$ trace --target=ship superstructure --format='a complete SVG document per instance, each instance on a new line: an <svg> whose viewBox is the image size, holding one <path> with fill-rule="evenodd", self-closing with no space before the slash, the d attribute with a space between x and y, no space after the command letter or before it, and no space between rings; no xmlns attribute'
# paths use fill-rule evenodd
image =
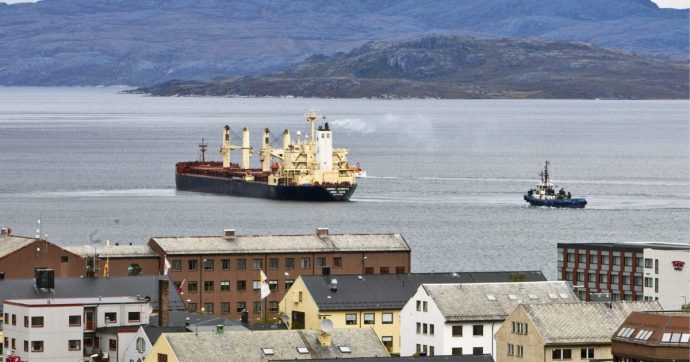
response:
<svg viewBox="0 0 690 362"><path fill-rule="evenodd" d="M282 135L282 147L278 148L271 145L271 134L269 128L264 128L262 136L262 146L259 152L261 168L250 168L250 162L253 152L249 139L249 130L245 127L242 132L242 140L240 145L231 144L231 130L229 126L224 127L220 152L223 162L205 162L202 150L202 160L194 162L181 162L176 165L176 187L181 190L196 191L242 196L290 200L333 201L348 200L356 188L355 175L347 160L348 148L333 148L333 134L327 123L317 128L316 123L320 117L314 110L305 116L310 128L310 134L303 139L298 131L296 141L292 141L290 132L286 129ZM241 155L241 164L232 163L231 155L233 151L239 151Z"/></svg>
<svg viewBox="0 0 690 362"><path fill-rule="evenodd" d="M550 163L546 160L544 169L540 174L541 179L534 189L530 189L524 196L524 200L534 206L562 207L573 208L584 208L588 202L583 198L572 198L571 193L565 191L562 187L557 193L555 190L556 186L550 181L548 167Z"/></svg>

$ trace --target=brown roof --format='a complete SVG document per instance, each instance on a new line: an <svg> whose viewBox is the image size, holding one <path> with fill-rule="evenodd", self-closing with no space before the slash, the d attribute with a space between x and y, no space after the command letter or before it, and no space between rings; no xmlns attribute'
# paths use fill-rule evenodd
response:
<svg viewBox="0 0 690 362"><path fill-rule="evenodd" d="M690 311L676 311L660 312L634 312L630 314L626 320L622 323L613 336L613 340L631 343L658 346L679 346L690 347Z"/></svg>

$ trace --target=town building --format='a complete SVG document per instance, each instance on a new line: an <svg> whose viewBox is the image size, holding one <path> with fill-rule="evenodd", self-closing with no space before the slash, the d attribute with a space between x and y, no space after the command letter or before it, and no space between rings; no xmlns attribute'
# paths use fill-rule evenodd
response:
<svg viewBox="0 0 690 362"><path fill-rule="evenodd" d="M614 362L690 362L690 310L677 311L632 312L621 324L613 335L611 342L611 350Z"/></svg>
<svg viewBox="0 0 690 362"><path fill-rule="evenodd" d="M167 272L180 288L187 303L189 311L200 311L239 320L243 310L248 312L248 320L253 323L278 323L279 302L297 277L301 275L376 274L410 273L410 248L401 234L331 234L328 229L318 228L313 235L258 235L238 236L233 229L226 229L223 236L184 237L153 237L148 244L163 260L161 273ZM262 271L267 275L271 295L262 300L260 296L260 276Z"/></svg>
<svg viewBox="0 0 690 362"><path fill-rule="evenodd" d="M340 359L378 357L389 357L388 353L372 329L328 329L324 330L291 330L203 333L163 333L145 359L144 362L170 362L202 360L208 362L257 362L269 360Z"/></svg>
<svg viewBox="0 0 690 362"><path fill-rule="evenodd" d="M0 280L22 278L35 278L35 269L40 268L53 269L56 277L77 277L85 275L86 262L79 256L61 247L40 238L23 237L13 235L11 229L3 227L0 231Z"/></svg>
<svg viewBox="0 0 690 362"><path fill-rule="evenodd" d="M434 356L416 357L412 356L404 357L400 356L382 357L368 357L347 359L349 360L347 362L424 362L494 362L493 356L487 354L483 355L474 355L442 356ZM319 359L318 362L343 362L338 358L333 358L331 359ZM287 362L292 360L278 360L274 362Z"/></svg>
<svg viewBox="0 0 690 362"><path fill-rule="evenodd" d="M489 353L496 357L496 345L494 336L504 321L519 303L538 303L549 304L578 302L578 298L567 283L562 281L545 281L541 282L430 284L422 284L405 305L400 313L401 333L401 356L424 355L456 355L469 354L480 355Z"/></svg>
<svg viewBox="0 0 690 362"><path fill-rule="evenodd" d="M19 299L5 300L3 310L6 320L11 322L4 326L3 343L5 347L3 360L17 355L22 361L71 361L90 359L93 355L112 362L123 361L123 346L127 345L140 325L148 324L150 309L149 300L144 298L130 297L95 297L97 298Z"/></svg>
<svg viewBox="0 0 690 362"><path fill-rule="evenodd" d="M121 276L159 275L162 266L160 256L147 245L116 245L96 246L87 245L83 246L66 246L64 249L78 255L86 261L86 266L88 271L92 271L93 275L87 276L110 276L114 277Z"/></svg>
<svg viewBox="0 0 690 362"><path fill-rule="evenodd" d="M496 352L494 356L497 362L512 361L598 361L611 360L611 336L623 320L634 311L662 310L658 302L644 301L631 302L620 301L616 302L584 302L541 304L519 304L496 332Z"/></svg>
<svg viewBox="0 0 690 362"><path fill-rule="evenodd" d="M558 279L570 282L577 290L582 300L602 300L601 295L607 295L602 299L631 301L642 300L658 300L663 308L669 310L678 309L690 299L690 280L687 276L690 262L690 244L648 242L646 243L558 243Z"/></svg>
<svg viewBox="0 0 690 362"><path fill-rule="evenodd" d="M526 280L545 281L543 274L537 271L522 271L508 272L474 272L428 273L363 275L300 276L280 304L281 313L288 317L287 322L291 329L317 329L324 318L330 320L336 328L373 328L383 343L391 354L400 354L400 311L421 284L428 283L450 283L507 282L513 280Z"/></svg>

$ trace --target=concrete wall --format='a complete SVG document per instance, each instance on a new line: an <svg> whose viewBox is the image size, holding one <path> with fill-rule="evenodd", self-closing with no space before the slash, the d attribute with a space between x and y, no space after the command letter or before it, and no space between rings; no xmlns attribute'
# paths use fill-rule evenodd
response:
<svg viewBox="0 0 690 362"><path fill-rule="evenodd" d="M650 278L654 278L654 286L644 287L644 296L653 300L658 300L664 310L679 310L684 303L690 303L690 251L672 250L644 249L644 259L653 259L652 268L644 268L644 277ZM684 262L683 270L675 270L671 261L680 261ZM658 274L654 265L658 260ZM658 293L655 287L658 281Z"/></svg>

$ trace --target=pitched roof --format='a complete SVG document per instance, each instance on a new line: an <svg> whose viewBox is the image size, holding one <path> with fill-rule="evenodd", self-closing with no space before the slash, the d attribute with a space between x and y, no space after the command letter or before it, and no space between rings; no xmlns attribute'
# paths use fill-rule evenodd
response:
<svg viewBox="0 0 690 362"><path fill-rule="evenodd" d="M24 237L9 235L11 236L3 235L0 238L0 258L4 257L12 253L29 245L38 239L32 238Z"/></svg>
<svg viewBox="0 0 690 362"><path fill-rule="evenodd" d="M401 234L329 234L320 237L315 234L311 235L260 235L238 236L231 238L220 236L174 237L154 237L148 242L156 244L167 254L232 254L269 252L276 253L315 252L381 251L410 251L409 247Z"/></svg>
<svg viewBox="0 0 690 362"><path fill-rule="evenodd" d="M517 305L521 303L566 303L580 301L565 281L544 281L539 282L486 283L468 284L423 284L422 286L440 310L447 322L477 320L505 320Z"/></svg>
<svg viewBox="0 0 690 362"><path fill-rule="evenodd" d="M161 334L166 333L181 333L188 332L187 328L183 326L175 326L163 327L152 325L146 325L142 326L143 330L147 337L149 341L152 345L156 343Z"/></svg>
<svg viewBox="0 0 690 362"><path fill-rule="evenodd" d="M690 347L690 309L685 311L651 312L632 312L620 326L616 328L616 331L613 336L613 341L620 341L630 343L654 346L682 347L686 348Z"/></svg>
<svg viewBox="0 0 690 362"><path fill-rule="evenodd" d="M611 337L621 323L634 311L661 310L659 303L655 301L640 301L632 302L621 301L617 302L590 302L547 304L526 304L521 306L544 339L545 344L561 344L596 343L607 344L611 342Z"/></svg>
<svg viewBox="0 0 690 362"><path fill-rule="evenodd" d="M347 362L424 362L438 362L442 361L471 362L494 362L493 357L489 354L485 354L483 355L465 355L421 356L409 356L373 357L351 358L347 359ZM336 358L334 359L319 359L319 362L342 362L342 358ZM290 360L283 360L286 362Z"/></svg>
<svg viewBox="0 0 690 362"><path fill-rule="evenodd" d="M214 328L218 325L223 325L226 327L239 327L243 330L247 330L241 322L211 315L201 315L180 310L173 310L169 312L169 326L183 326L188 325L192 327L196 325L201 326L209 326ZM159 321L159 315L152 315L149 319L149 324L154 325L158 325Z"/></svg>
<svg viewBox="0 0 690 362"><path fill-rule="evenodd" d="M35 279L6 279L0 281L0 311L2 307L1 301L9 299L61 298L114 297L126 295L133 296L150 297L152 309L158 309L158 278L166 278L169 282L169 304L171 310L185 310L184 303L172 281L168 276L124 276L122 277L96 278L55 278L55 289L48 290L35 288Z"/></svg>
<svg viewBox="0 0 690 362"><path fill-rule="evenodd" d="M92 256L96 254L100 257L111 257L115 258L122 257L160 257L149 245L121 245L100 246L96 247L89 245L85 245L81 246L67 246L63 248L82 257Z"/></svg>
<svg viewBox="0 0 690 362"><path fill-rule="evenodd" d="M369 357L377 356L388 357L388 353L376 334L370 327L363 329L335 329L331 331L332 337L332 342L330 346L321 346L316 337L322 332L313 330L294 330L231 332L222 334L208 333L194 334L190 333L164 334L172 349L179 360L195 360L202 356L205 361L254 361L279 360ZM350 352L342 352L339 347L349 347ZM300 353L297 348L306 348L306 353ZM270 349L270 353L264 353L261 349Z"/></svg>
<svg viewBox="0 0 690 362"><path fill-rule="evenodd" d="M506 282L518 275L525 280L543 281L547 280L540 271L505 271L503 272L468 272L434 273L386 274L354 275L312 276L301 276L310 294L315 301L320 310L392 309L401 309L415 292L421 284L436 283L465 283L488 282ZM338 291L331 290L331 282L333 278L337 280Z"/></svg>

